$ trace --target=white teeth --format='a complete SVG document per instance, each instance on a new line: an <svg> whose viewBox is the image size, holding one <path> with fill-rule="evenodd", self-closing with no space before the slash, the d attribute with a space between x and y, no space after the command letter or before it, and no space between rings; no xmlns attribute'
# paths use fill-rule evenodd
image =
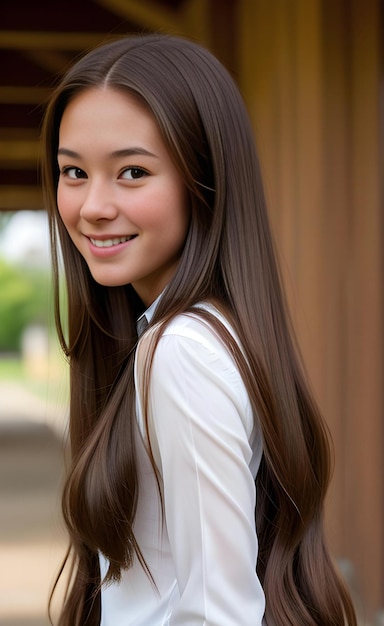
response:
<svg viewBox="0 0 384 626"><path fill-rule="evenodd" d="M123 243L133 238L131 237L133 236L129 236L125 237L122 237L110 239L102 240L89 238L93 245L94 245L101 248L105 247L109 247Z"/></svg>

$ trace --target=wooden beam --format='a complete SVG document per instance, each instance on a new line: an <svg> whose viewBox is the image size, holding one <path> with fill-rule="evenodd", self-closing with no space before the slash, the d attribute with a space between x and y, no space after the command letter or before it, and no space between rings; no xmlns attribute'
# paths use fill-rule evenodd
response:
<svg viewBox="0 0 384 626"><path fill-rule="evenodd" d="M71 32L55 32L33 31L0 31L0 49L9 49L26 50L30 49L43 50L51 49L56 50L83 50L94 47L105 41L116 38L116 36L112 36L105 33Z"/></svg>
<svg viewBox="0 0 384 626"><path fill-rule="evenodd" d="M166 9L157 4L151 0L144 2L141 0L95 0L98 4L112 12L135 23L138 27L163 32L171 32L174 34L179 34L183 31L181 22L177 11Z"/></svg>
<svg viewBox="0 0 384 626"><path fill-rule="evenodd" d="M39 210L43 209L43 201L41 189L37 186L28 185L22 186L12 186L0 185L0 211L31 210Z"/></svg>
<svg viewBox="0 0 384 626"><path fill-rule="evenodd" d="M39 151L40 145L38 140L0 140L0 167L3 169L8 169L31 168L37 167L39 156Z"/></svg>
<svg viewBox="0 0 384 626"><path fill-rule="evenodd" d="M49 88L35 87L5 86L0 86L0 104L43 104L48 98L51 91Z"/></svg>
<svg viewBox="0 0 384 626"><path fill-rule="evenodd" d="M212 46L213 30L211 26L210 18L211 0L184 0L180 7L180 19L182 22L182 26L183 34L190 37L195 40L210 48L215 52L217 51Z"/></svg>
<svg viewBox="0 0 384 626"><path fill-rule="evenodd" d="M62 72L69 66L69 60L67 55L60 51L54 50L50 50L48 55L46 50L29 49L24 51L26 57L32 62L50 73L57 74Z"/></svg>
<svg viewBox="0 0 384 626"><path fill-rule="evenodd" d="M31 140L38 141L39 137L39 129L37 128L6 127L0 127L0 142L4 140L10 140L14 141L23 140Z"/></svg>

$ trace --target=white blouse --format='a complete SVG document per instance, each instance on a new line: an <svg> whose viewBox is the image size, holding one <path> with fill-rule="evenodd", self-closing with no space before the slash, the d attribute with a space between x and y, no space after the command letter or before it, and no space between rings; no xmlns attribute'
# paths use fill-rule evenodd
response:
<svg viewBox="0 0 384 626"><path fill-rule="evenodd" d="M153 580L145 572L137 559L131 569L122 572L121 582L102 587L102 613L101 626L260 626L263 622L265 603L264 594L255 570L258 546L254 520L255 490L254 481L262 456L262 436L252 413L248 396L238 370L226 347L209 326L196 316L184 314L173 320L165 330L156 349L151 376L149 394L149 433L153 455L161 476L164 507L163 519L157 485L147 451L147 436L143 420L142 399L137 391L139 490L139 499L135 525L135 535ZM150 330L140 340L135 366L136 389L140 390L140 356ZM203 305L222 321L234 335L226 320L211 306ZM106 574L108 563L100 556L102 578ZM150 319L153 309L145 313Z"/></svg>

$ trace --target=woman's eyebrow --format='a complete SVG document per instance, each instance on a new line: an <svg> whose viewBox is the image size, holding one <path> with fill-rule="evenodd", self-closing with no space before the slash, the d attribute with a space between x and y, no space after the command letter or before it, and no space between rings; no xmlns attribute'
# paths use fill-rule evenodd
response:
<svg viewBox="0 0 384 626"><path fill-rule="evenodd" d="M80 155L74 151L64 148L58 148L57 154L66 156L73 158L80 158Z"/></svg>
<svg viewBox="0 0 384 626"><path fill-rule="evenodd" d="M144 148L133 146L135 147L125 148L114 151L108 155L108 158L114 159L117 158L134 156L138 155L147 156L155 158L159 158L157 156ZM57 154L67 156L73 158L81 158L81 155L74 151L63 147L59 148Z"/></svg>
<svg viewBox="0 0 384 626"><path fill-rule="evenodd" d="M135 147L128 148L122 149L112 152L109 156L112 158L117 158L121 157L138 155L147 156L151 157L158 158L157 156L144 148L135 146Z"/></svg>

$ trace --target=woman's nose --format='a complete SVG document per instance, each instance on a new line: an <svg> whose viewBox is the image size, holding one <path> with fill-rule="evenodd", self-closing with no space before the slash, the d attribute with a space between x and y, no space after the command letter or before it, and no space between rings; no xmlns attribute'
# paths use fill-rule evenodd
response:
<svg viewBox="0 0 384 626"><path fill-rule="evenodd" d="M80 216L85 220L90 222L104 219L111 220L116 217L118 210L114 198L113 192L108 185L97 182L89 182L87 188L87 192L80 210Z"/></svg>

